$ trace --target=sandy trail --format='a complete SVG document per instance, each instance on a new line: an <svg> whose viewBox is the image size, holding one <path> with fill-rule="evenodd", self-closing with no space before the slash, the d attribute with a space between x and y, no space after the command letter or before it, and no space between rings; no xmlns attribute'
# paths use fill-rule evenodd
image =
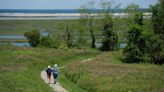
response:
<svg viewBox="0 0 164 92"><path fill-rule="evenodd" d="M54 92L68 92L66 89L61 86L59 82L58 81L55 85L54 83L53 76L51 76L51 81L49 85L49 86L53 88ZM46 83L48 84L49 83L47 77L46 71L45 70L41 72L41 77L45 82Z"/></svg>
<svg viewBox="0 0 164 92"><path fill-rule="evenodd" d="M54 82L53 76L51 76L51 80L50 85L47 78L47 75L45 69L43 72L42 70L40 77L41 75L41 77L45 82L45 83L49 84L49 86L53 88L54 92L68 92L66 89L61 86L59 82L58 81L55 85ZM91 58L83 60L80 62L85 62L94 60L94 58ZM64 68L66 67L59 67L59 69Z"/></svg>

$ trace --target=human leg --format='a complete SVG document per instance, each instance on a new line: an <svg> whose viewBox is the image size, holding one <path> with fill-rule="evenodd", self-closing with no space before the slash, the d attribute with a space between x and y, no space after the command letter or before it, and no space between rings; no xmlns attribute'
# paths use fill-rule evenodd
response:
<svg viewBox="0 0 164 92"><path fill-rule="evenodd" d="M54 84L56 84L57 80L57 74L53 74L54 78Z"/></svg>

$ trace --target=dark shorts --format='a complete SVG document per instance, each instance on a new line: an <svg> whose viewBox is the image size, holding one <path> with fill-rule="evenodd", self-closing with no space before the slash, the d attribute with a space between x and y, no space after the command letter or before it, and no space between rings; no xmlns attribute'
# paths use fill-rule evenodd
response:
<svg viewBox="0 0 164 92"><path fill-rule="evenodd" d="M56 78L57 80L58 75L57 74L53 74L55 80Z"/></svg>

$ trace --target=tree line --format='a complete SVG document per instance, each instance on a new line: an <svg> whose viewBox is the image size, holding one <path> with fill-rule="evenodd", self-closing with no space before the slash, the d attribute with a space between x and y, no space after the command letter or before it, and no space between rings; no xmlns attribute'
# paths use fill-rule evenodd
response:
<svg viewBox="0 0 164 92"><path fill-rule="evenodd" d="M143 24L144 26L143 19L143 13L141 12L134 12L133 14L134 16L132 20L134 22L131 22L130 29L128 32L127 40L128 39L127 45L123 52L124 54L124 62L131 63L148 63L163 64L164 62L164 0L160 0L158 4L154 6L151 6L152 16L152 22L153 28L152 30L148 30L144 29Z"/></svg>
<svg viewBox="0 0 164 92"><path fill-rule="evenodd" d="M130 63L148 63L163 64L164 62L164 0L160 0L158 4L151 6L152 17L151 18L151 22L153 26L153 29L146 29L142 26L146 25L144 23L144 19L143 12L139 10L139 6L134 4L129 5L126 10L125 12L129 14L130 15L126 18L127 20L127 24L129 28L127 34L126 32L127 38L127 45L123 50L123 62ZM110 2L103 0L102 0L99 5L104 10L96 15L95 16L92 12L96 7L95 3L94 1L90 1L83 5L82 5L80 10L81 12L81 17L79 20L79 25L78 27L79 31L79 35L75 42L71 32L71 29L69 24L65 24L65 36L64 34L66 45L63 47L71 48L76 47L81 48L85 46L88 46L87 41L82 35L84 31L88 31L90 35L91 39L90 46L92 48L96 48L95 44L96 40L95 33L97 31L101 31L103 36L102 43L102 45L100 49L102 51L109 51L118 50L118 34L117 30L114 30L114 25L113 20L114 22L111 12L111 8L115 8L119 7L119 4L114 5ZM41 37L39 31L37 30L32 30L31 32L27 32L24 34L28 39L30 44L34 47L39 46L44 47L59 48L60 41L55 40L52 36Z"/></svg>

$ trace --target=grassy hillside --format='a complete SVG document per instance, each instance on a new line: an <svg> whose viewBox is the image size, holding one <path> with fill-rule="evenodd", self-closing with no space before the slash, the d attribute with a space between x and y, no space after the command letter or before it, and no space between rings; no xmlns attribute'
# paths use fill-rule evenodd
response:
<svg viewBox="0 0 164 92"><path fill-rule="evenodd" d="M163 78L164 72L164 66L153 65L149 64L124 64L119 61L121 54L120 52L107 52L97 56L97 58L95 60L87 62L76 62L69 64L65 70L65 74L69 80L78 85L83 89L87 90L89 92L163 92L164 90L164 76Z"/></svg>
<svg viewBox="0 0 164 92"><path fill-rule="evenodd" d="M40 77L40 72L46 68L47 68L47 65L51 65L52 66L56 63L60 66L65 66L65 64L67 64L71 62L78 61L87 58L93 57L99 53L98 51L92 50L88 50L82 49L84 50L70 49L57 49L59 50L44 48L26 48L22 47L3 46L0 45L0 92L53 92L53 90L46 84L44 82ZM65 84L74 85L64 77L62 70L60 70L59 81L63 84ZM76 87L78 86L74 86L74 88L70 88L68 89L72 91L75 90L81 90L83 89Z"/></svg>
<svg viewBox="0 0 164 92"><path fill-rule="evenodd" d="M59 80L64 87L71 92L129 92L127 91L136 92L162 92L164 89L164 65L161 66L149 64L124 64L120 62L121 52L103 52L101 53L97 51L93 50L83 49L79 50L75 49L61 49L55 50L57 49L39 48L30 48L7 46L8 45L2 46L0 44L0 92L46 92L52 92L53 90L46 84L44 82L40 77L40 72L46 68L48 64L52 66L56 63L60 66L66 66L65 70L60 70ZM79 62L84 59L95 57L96 55L96 60L85 62Z"/></svg>

